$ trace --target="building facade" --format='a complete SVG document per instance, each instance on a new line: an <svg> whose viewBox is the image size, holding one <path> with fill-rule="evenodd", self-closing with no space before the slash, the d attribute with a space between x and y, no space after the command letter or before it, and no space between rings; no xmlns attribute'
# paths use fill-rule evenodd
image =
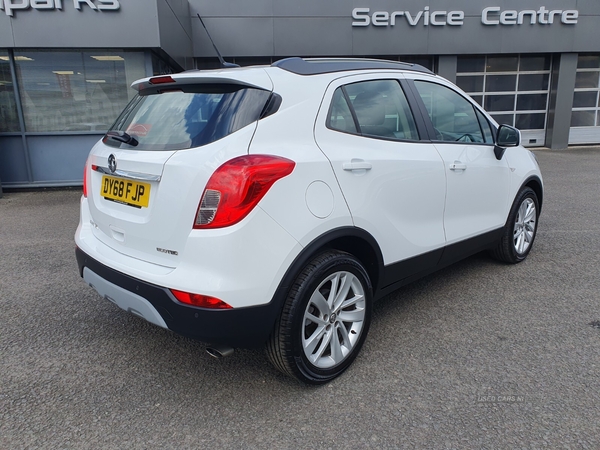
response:
<svg viewBox="0 0 600 450"><path fill-rule="evenodd" d="M81 185L83 165L90 148L110 126L134 93L128 86L138 78L188 69L218 67L215 51L196 14L200 14L225 59L242 65L267 64L284 57L372 57L420 63L451 80L484 106L498 121L520 127L525 145L563 149L572 144L600 144L600 4L597 0L433 0L426 2L411 0L232 0L217 2L206 0L0 0L0 179L5 187Z"/></svg>

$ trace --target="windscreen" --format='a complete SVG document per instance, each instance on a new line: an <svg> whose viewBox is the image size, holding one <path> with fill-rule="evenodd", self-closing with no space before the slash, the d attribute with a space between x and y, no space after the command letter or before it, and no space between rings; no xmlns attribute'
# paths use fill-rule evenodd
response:
<svg viewBox="0 0 600 450"><path fill-rule="evenodd" d="M179 150L202 146L218 140L258 120L270 96L270 92L258 89L233 85L191 85L176 89L145 95L143 92L132 100L111 128L111 131L123 132L135 139L126 143L106 135L103 140L105 144L119 148L141 150Z"/></svg>

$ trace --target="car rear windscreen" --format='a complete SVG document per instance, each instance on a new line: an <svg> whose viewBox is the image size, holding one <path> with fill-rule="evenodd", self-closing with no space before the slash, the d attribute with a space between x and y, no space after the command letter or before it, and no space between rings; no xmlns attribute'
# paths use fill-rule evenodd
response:
<svg viewBox="0 0 600 450"><path fill-rule="evenodd" d="M175 90L169 90L159 93L146 94L142 92L132 100L112 126L111 131L124 132L134 139L128 144L105 135L103 140L105 144L118 148L155 151L166 150L179 150L202 146L218 140L258 120L271 94L267 91L243 86L218 84L187 85Z"/></svg>

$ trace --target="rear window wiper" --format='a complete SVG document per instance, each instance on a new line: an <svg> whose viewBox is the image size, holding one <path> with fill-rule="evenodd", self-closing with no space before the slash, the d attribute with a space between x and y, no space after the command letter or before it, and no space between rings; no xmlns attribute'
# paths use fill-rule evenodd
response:
<svg viewBox="0 0 600 450"><path fill-rule="evenodd" d="M115 130L111 130L107 132L106 136L114 140L133 146L137 146L139 142L136 138L123 131Z"/></svg>

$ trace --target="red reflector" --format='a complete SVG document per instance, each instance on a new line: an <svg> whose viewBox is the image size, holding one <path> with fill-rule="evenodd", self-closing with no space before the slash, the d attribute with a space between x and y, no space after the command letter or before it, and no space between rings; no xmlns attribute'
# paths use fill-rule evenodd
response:
<svg viewBox="0 0 600 450"><path fill-rule="evenodd" d="M171 291L178 301L187 304L198 307L214 309L233 309L230 305L217 298L199 294L194 294L171 289Z"/></svg>
<svg viewBox="0 0 600 450"><path fill-rule="evenodd" d="M149 79L149 83L154 85L158 84L173 83L176 81L170 76L162 76L160 77L156 77Z"/></svg>
<svg viewBox="0 0 600 450"><path fill-rule="evenodd" d="M88 167L87 160L84 166L83 183L83 197L86 197L87 199L87 182L88 176L87 177Z"/></svg>

